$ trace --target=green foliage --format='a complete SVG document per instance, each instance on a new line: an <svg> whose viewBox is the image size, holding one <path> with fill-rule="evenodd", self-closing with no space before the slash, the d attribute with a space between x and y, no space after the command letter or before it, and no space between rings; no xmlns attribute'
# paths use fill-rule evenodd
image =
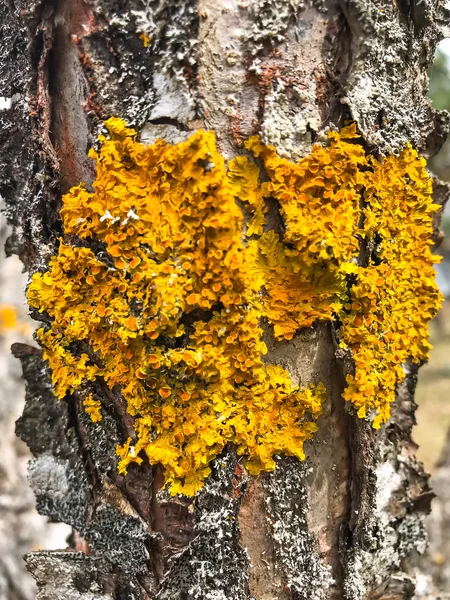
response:
<svg viewBox="0 0 450 600"><path fill-rule="evenodd" d="M446 55L443 51L438 49L434 62L428 73L430 79L429 86L429 97L431 98L434 108L441 109L450 110L450 68L449 61Z"/></svg>
<svg viewBox="0 0 450 600"><path fill-rule="evenodd" d="M435 109L443 110L450 110L450 61L444 51L437 49L435 60L428 72L429 78L429 96ZM450 141L447 140L441 150L429 160L429 169L443 181L450 181ZM442 225L444 226L444 221L449 218L444 216ZM450 227L447 222L446 227Z"/></svg>

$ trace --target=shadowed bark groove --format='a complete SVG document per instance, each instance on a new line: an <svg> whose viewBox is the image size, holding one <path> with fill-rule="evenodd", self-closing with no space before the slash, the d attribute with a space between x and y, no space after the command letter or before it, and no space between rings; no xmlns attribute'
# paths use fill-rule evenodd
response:
<svg viewBox="0 0 450 600"><path fill-rule="evenodd" d="M397 3L386 0L260 0L253 2L214 0L75 0L9 0L0 7L2 95L13 99L10 108L0 113L1 194L5 197L14 232L6 250L19 254L30 273L44 269L55 249L61 229L58 213L62 194L81 180L92 185L95 170L86 152L101 131L104 118L120 116L137 128L144 143L160 137L176 143L198 128L214 129L222 155L232 159L249 136L258 132L284 156L296 159L309 152L314 141L324 141L327 128L339 128L348 120L356 121L366 145L376 156L399 150L408 140L427 155L438 150L448 133L448 113L433 111L426 97L426 70L450 17L443 0ZM160 467L132 465L126 478L117 474L116 446L134 434L119 391L100 388L104 417L93 424L75 395L62 402L55 399L46 366L38 350L18 344L12 350L21 361L27 385L27 404L16 431L34 453L29 478L41 513L72 526L77 532L74 552L35 552L25 558L43 599L230 600L412 599L415 577L407 565L410 554L425 549L423 520L432 498L427 475L415 458L411 430L414 420L414 388L417 375L412 366L399 390L391 421L378 432L357 417L341 398L347 366L338 359L330 324L320 323L297 333L290 342L275 342L267 330L268 361L283 365L300 384L324 382L328 398L314 440L306 445L306 462L279 456L276 470L250 479L232 447L214 461L212 475L196 498L171 498L164 489ZM272 222L281 223L275 202L270 202ZM439 187L440 204L449 192Z"/></svg>

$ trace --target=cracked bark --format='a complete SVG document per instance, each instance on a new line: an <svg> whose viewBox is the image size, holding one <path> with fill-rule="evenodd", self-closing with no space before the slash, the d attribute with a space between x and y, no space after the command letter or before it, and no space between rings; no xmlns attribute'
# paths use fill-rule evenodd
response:
<svg viewBox="0 0 450 600"><path fill-rule="evenodd" d="M339 127L348 119L356 120L370 151L381 154L397 150L409 140L427 156L437 151L448 133L448 113L432 110L426 97L426 70L449 19L444 0L393 2L382 0L261 0L254 2L215 0L130 0L6 0L0 9L2 96L14 98L10 108L0 113L2 188L14 232L6 251L19 254L30 273L45 267L62 227L58 218L61 194L81 180L92 184L94 173L86 154L108 116L121 116L138 129L145 144L160 136L175 143L199 127L214 129L225 157L236 155L243 140L258 131L283 154L295 158L309 151L312 142L323 139L326 127ZM22 363L27 386L27 405L16 429L34 453L29 475L41 513L76 529L72 551L31 553L25 560L39 585L38 599L250 599L412 599L415 577L408 556L425 548L423 520L432 500L427 475L415 458L413 441L415 372L410 372L399 390L391 421L379 432L355 417L341 399L344 367L336 357L331 326L322 324L296 335L291 342L269 344L269 358L285 365L301 384L323 381L329 391L325 411L305 463L280 457L276 471L250 480L236 466L236 458L230 449L213 466L213 475L195 499L173 499L161 491L162 475L158 467L132 465L126 478L116 474L115 445L127 437L131 425L119 393L102 390L107 415L94 426L74 396L61 403L54 398L48 372L39 351L20 344L12 349ZM147 49L139 37L143 32L151 38ZM438 185L441 204L448 192Z"/></svg>

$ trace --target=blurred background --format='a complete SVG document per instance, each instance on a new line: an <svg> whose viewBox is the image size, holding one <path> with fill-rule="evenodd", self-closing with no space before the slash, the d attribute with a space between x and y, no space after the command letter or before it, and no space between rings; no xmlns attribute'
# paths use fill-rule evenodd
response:
<svg viewBox="0 0 450 600"><path fill-rule="evenodd" d="M10 347L14 341L33 343L32 334L35 324L28 318L24 292L27 276L22 271L22 264L16 256L5 259L4 246L8 233L5 215L0 212L0 600L33 600L35 596L34 583L26 571L21 557L24 553L41 548L54 549L65 547L70 528L61 524L52 524L35 512L34 498L26 479L27 463L30 457L26 445L14 436L14 423L23 410L25 392L18 361L11 356ZM446 299L440 313L431 324L431 340L434 346L429 363L421 368L416 395L418 424L415 428L414 438L418 445L418 456L432 476L431 484L437 496L433 501L433 511L427 522L430 543L427 553L417 566L417 599L450 599L450 347L450 205L442 216L441 228L446 235L436 252L443 257L441 264L436 266L438 283ZM438 48L434 64L430 71L430 84L429 95L435 108L450 110L450 39L443 41ZM429 161L430 170L441 180L450 183L450 139L438 154Z"/></svg>
<svg viewBox="0 0 450 600"><path fill-rule="evenodd" d="M441 229L445 236L436 251L442 258L442 262L436 266L438 284L445 299L440 312L430 325L431 342L433 346L429 362L420 369L415 399L418 405L416 414L417 424L414 430L414 439L418 445L417 455L431 475L431 486L436 496L432 503L432 513L427 518L427 527L429 538L429 546L424 559L420 564L416 594L416 598L450 598L450 203L442 214ZM438 46L434 63L429 72L429 96L435 109L450 110L450 39L446 39ZM428 161L430 171L442 181L450 183L450 138L437 155Z"/></svg>
<svg viewBox="0 0 450 600"><path fill-rule="evenodd" d="M428 470L432 470L439 458L450 424L450 270L450 204L448 204L442 216L441 229L445 235L436 252L442 256L442 263L436 266L438 284L445 298L444 304L440 312L431 324L431 341L434 346L429 363L421 368L416 396L418 407L417 416L418 424L415 430L415 438L419 446L418 455ZM430 79L429 94L434 108L450 110L450 39L443 41L438 48L433 66L429 72ZM445 182L450 182L450 138L438 154L427 162L433 174Z"/></svg>

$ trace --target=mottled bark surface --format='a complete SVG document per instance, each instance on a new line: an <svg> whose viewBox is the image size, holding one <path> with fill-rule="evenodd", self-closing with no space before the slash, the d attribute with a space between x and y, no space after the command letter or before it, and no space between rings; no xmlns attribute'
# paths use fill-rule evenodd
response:
<svg viewBox="0 0 450 600"><path fill-rule="evenodd" d="M323 140L328 127L339 127L349 120L356 121L371 152L378 154L396 151L409 141L426 155L436 152L448 134L448 113L433 111L426 97L426 70L449 19L444 0L289 0L228 1L100 0L6 0L0 8L1 94L11 98L11 107L0 114L1 192L8 202L8 216L15 230L6 248L20 256L31 273L44 267L61 232L58 210L62 193L81 180L90 183L95 175L86 154L108 116L120 116L139 129L144 143L160 137L176 142L200 127L215 130L221 152L232 158L244 138L258 132L283 155L296 158L308 152L313 142ZM12 352L21 360L27 385L27 404L16 430L35 455L29 471L40 513L76 529L74 548L83 552L44 552L28 555L26 563L38 582L40 599L72 598L265 600L345 598L349 600L413 598L415 583L407 557L425 549L424 519L432 498L426 474L415 458L411 430L414 423L414 389L417 373L412 367L400 388L391 421L378 433L353 413L340 397L347 367L337 355L331 325L319 324L282 343L267 339L270 359L288 368L296 382L325 382L329 395L315 440L307 446L307 462L280 457L276 471L249 480L231 448L215 461L210 479L195 499L172 498L161 490L162 477L158 467L132 465L128 477L117 476L115 446L126 439L131 426L120 396L103 389L105 414L101 422L93 424L75 398L57 402L40 351L25 345L15 345ZM151 39L147 48L139 36L145 33Z"/></svg>

